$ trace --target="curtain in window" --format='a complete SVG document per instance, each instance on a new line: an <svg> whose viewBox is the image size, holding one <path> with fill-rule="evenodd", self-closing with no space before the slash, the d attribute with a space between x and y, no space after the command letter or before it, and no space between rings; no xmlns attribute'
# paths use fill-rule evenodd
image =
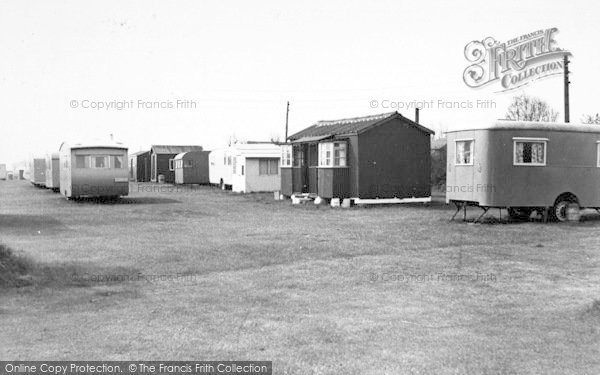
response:
<svg viewBox="0 0 600 375"><path fill-rule="evenodd" d="M515 152L515 162L518 163L523 163L524 161L524 143L520 142L518 142L516 143Z"/></svg>
<svg viewBox="0 0 600 375"><path fill-rule="evenodd" d="M542 143L532 143L531 147L532 147L531 153L532 152L531 162L534 163L543 164L544 160L544 144Z"/></svg>

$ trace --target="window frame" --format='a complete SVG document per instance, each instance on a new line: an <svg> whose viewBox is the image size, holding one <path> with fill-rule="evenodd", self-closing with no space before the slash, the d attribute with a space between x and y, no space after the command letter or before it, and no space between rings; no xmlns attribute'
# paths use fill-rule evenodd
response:
<svg viewBox="0 0 600 375"><path fill-rule="evenodd" d="M472 166L474 165L475 143L475 139L473 138L462 138L460 139L456 139L455 142L455 153L454 162L456 166ZM461 142L470 142L471 144L470 155L470 162L468 163L459 163L458 160L458 143Z"/></svg>
<svg viewBox="0 0 600 375"><path fill-rule="evenodd" d="M258 158L259 168L258 167L259 172L258 175L261 176L278 176L279 174L279 167L280 167L278 158L270 158L264 157L266 158ZM266 163L266 173L263 173L262 170L261 165L262 163ZM273 172L275 173L270 173Z"/></svg>
<svg viewBox="0 0 600 375"><path fill-rule="evenodd" d="M318 168L348 168L348 142L344 140L338 140L334 141L320 142L318 145ZM338 156L338 165L336 165L336 151L340 151L342 148L344 152L344 157ZM339 162L342 160L344 161L343 165Z"/></svg>
<svg viewBox="0 0 600 375"><path fill-rule="evenodd" d="M596 141L597 158L597 168L600 168L600 140Z"/></svg>
<svg viewBox="0 0 600 375"><path fill-rule="evenodd" d="M174 163L174 159L170 158L169 161L169 171L174 171L175 169Z"/></svg>
<svg viewBox="0 0 600 375"><path fill-rule="evenodd" d="M513 146L512 150L513 158L513 166L530 166L534 167L539 166L547 166L547 157L548 143L549 139L541 137L513 137ZM516 159L516 147L517 143L541 143L544 145L543 150L543 163L527 163L523 162L519 163Z"/></svg>
<svg viewBox="0 0 600 375"><path fill-rule="evenodd" d="M293 167L293 145L291 144L281 145L282 149L281 158L281 163L280 167L283 168L289 168Z"/></svg>

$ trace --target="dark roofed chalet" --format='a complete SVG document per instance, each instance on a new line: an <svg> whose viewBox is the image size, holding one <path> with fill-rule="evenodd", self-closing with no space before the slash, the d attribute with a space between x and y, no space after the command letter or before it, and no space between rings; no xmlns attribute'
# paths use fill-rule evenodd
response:
<svg viewBox="0 0 600 375"><path fill-rule="evenodd" d="M430 197L430 136L435 132L395 112L377 115L328 121L320 121L309 127L288 137L291 144L284 145L282 163L282 193L289 196L295 193L307 193L325 198L357 198L362 199L395 198L401 199Z"/></svg>
<svg viewBox="0 0 600 375"><path fill-rule="evenodd" d="M194 145L152 145L150 150L151 164L151 181L155 182L158 181L158 176L163 175L166 183L175 183L174 163L174 159L177 154L193 151L201 151L203 150L202 146Z"/></svg>

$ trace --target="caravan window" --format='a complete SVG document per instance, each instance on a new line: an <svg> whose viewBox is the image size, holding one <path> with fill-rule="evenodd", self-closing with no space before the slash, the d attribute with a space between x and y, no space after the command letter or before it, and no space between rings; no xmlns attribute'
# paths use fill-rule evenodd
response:
<svg viewBox="0 0 600 375"><path fill-rule="evenodd" d="M174 170L174 159L169 159L169 170L172 171Z"/></svg>
<svg viewBox="0 0 600 375"><path fill-rule="evenodd" d="M473 146L474 142L471 138L471 140L456 140L456 165L473 165Z"/></svg>
<svg viewBox="0 0 600 375"><path fill-rule="evenodd" d="M181 162L184 162L183 167L192 167L193 165L193 161L191 160L186 160Z"/></svg>
<svg viewBox="0 0 600 375"><path fill-rule="evenodd" d="M119 155L113 155L112 158L112 167L118 169L124 168L123 167L123 157Z"/></svg>
<svg viewBox="0 0 600 375"><path fill-rule="evenodd" d="M96 168L100 169L109 167L108 160L108 156L104 155L95 155L93 156L92 157L92 168Z"/></svg>
<svg viewBox="0 0 600 375"><path fill-rule="evenodd" d="M76 164L75 162L75 167L78 168L86 168L88 164L87 160L89 160L89 156L83 155L76 155L75 158Z"/></svg>
<svg viewBox="0 0 600 375"><path fill-rule="evenodd" d="M514 165L533 166L546 166L546 157L547 139L543 138L513 138L513 152L514 158L513 163Z"/></svg>

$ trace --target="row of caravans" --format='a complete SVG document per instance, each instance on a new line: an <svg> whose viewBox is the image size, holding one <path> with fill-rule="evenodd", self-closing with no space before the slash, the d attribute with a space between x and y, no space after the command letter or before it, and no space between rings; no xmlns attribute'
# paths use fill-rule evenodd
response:
<svg viewBox="0 0 600 375"><path fill-rule="evenodd" d="M199 150L174 153L177 146L153 146L157 152L170 155L164 162L173 173L173 183L210 183L238 192L279 191L286 196L310 196L328 199L336 198L353 200L357 203L380 202L425 202L431 199L430 175L432 131L394 112L380 115L330 121L321 121L289 137L287 143L257 142L238 143L210 152ZM528 217L534 210L559 220L567 220L567 208L600 208L600 127L596 125L581 125L554 123L499 121L489 125L447 132L447 155L446 200L460 208L477 206L487 210L494 207L507 208L511 217ZM127 169L127 149L119 145L73 145L62 144L59 156L60 192L68 198L89 195L126 195L132 171ZM34 159L30 175L33 183L55 186L56 154L46 159ZM157 170L150 173L156 178Z"/></svg>
<svg viewBox="0 0 600 375"><path fill-rule="evenodd" d="M60 193L68 199L84 197L112 197L125 196L129 193L127 162L127 148L119 143L114 142L103 144L96 143L92 144L78 144L70 145L66 142L61 145L58 153L52 153L43 158L33 158L29 163L29 179L32 184L39 187L44 187Z"/></svg>

